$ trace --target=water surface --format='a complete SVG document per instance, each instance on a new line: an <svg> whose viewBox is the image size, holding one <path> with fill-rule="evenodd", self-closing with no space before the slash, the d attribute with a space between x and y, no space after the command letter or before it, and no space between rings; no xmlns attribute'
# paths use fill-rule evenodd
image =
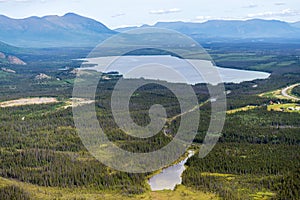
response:
<svg viewBox="0 0 300 200"><path fill-rule="evenodd" d="M203 60L186 60L171 56L163 56L124 56L119 58L115 57L104 57L83 59L87 61L85 64L95 64L95 67L88 67L85 69L90 69L102 72L107 72L116 71L123 75L126 78L142 78L156 80L162 80L174 83L186 83L190 84L203 83L207 83L216 84L221 82L228 83L240 83L246 81L251 81L257 79L266 79L271 75L268 73L256 71L241 70L226 68L221 68L214 65L211 61ZM217 77L217 80L212 80L208 77ZM196 64L196 68L191 65L190 63Z"/></svg>
<svg viewBox="0 0 300 200"><path fill-rule="evenodd" d="M174 190L176 185L181 184L182 182L182 178L181 176L185 169L185 164L190 157L194 155L194 151L189 151L189 153L188 157L180 162L162 170L162 172L150 178L148 182L152 191L167 190Z"/></svg>

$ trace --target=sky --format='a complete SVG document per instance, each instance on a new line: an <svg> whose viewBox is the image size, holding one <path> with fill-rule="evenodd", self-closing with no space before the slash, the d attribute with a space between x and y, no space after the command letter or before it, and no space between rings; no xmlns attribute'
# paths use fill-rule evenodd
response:
<svg viewBox="0 0 300 200"><path fill-rule="evenodd" d="M139 26L145 24L154 24L159 21L174 21L197 22L202 22L215 19L242 20L255 18L266 19L274 19L291 22L300 21L300 0L0 0L0 14L13 18L24 18L32 16L58 15L61 16L67 13L72 12L77 14L95 19L103 23L111 29L129 26Z"/></svg>

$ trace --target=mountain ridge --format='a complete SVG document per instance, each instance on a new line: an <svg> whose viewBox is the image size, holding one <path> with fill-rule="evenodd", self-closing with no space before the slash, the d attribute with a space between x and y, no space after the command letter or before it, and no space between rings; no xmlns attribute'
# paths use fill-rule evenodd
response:
<svg viewBox="0 0 300 200"><path fill-rule="evenodd" d="M298 28L300 28L300 21L298 22L291 23L291 26Z"/></svg>
<svg viewBox="0 0 300 200"><path fill-rule="evenodd" d="M275 20L252 19L250 20L211 20L201 23L176 21L178 22L158 22L152 26L148 25L143 25L139 27L148 27L165 28L170 29L186 34L190 36L195 36L207 38L240 38L238 39L252 38L300 38L300 28L296 27L297 23L293 24L295 25L283 21ZM130 30L137 27L125 27L127 28L114 29L121 32Z"/></svg>
<svg viewBox="0 0 300 200"><path fill-rule="evenodd" d="M120 32L131 30L138 27L128 27L112 30L99 21L79 15L75 13L67 13L63 16L53 15L49 15L41 17L33 16L22 19L14 19L0 14L0 41L13 46L32 48L65 47L94 47L104 40ZM153 27L171 29L187 35L200 42L216 42L221 41L225 42L236 41L262 41L279 41L300 42L300 22L292 23L288 23L283 21L275 20L252 19L250 20L212 20L201 23L191 22L158 22L152 26L146 24L139 27Z"/></svg>
<svg viewBox="0 0 300 200"><path fill-rule="evenodd" d="M111 30L103 24L95 20L78 15L74 13L68 13L62 16L51 15L42 17L38 17L34 16L22 19L15 19L7 17L3 15L0 16L0 25L1 29L0 36L0 41L16 46L27 47L48 47L71 46L91 46L116 33L115 31Z"/></svg>

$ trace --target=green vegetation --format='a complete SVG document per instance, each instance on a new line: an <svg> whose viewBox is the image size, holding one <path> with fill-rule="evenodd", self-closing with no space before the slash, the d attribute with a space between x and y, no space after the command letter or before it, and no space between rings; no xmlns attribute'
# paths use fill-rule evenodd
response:
<svg viewBox="0 0 300 200"><path fill-rule="evenodd" d="M246 111L257 108L257 106L248 106L250 105L244 107L231 110L229 110L228 109L227 114L233 114L237 112Z"/></svg>
<svg viewBox="0 0 300 200"><path fill-rule="evenodd" d="M153 199L158 200L164 200L170 198L177 200L190 200L188 199L197 200L205 200L209 199L214 200L220 199L214 194L210 193L206 193L182 186L178 186L175 191L162 191L152 192L148 191L142 194L136 195L125 196L113 191L104 191L93 189L89 189L85 187L68 188L52 187L47 187L39 186L14 180L4 179L6 178L0 178L0 192L1 196L7 199L42 200L51 200L55 199L68 200L72 199L91 200L113 200L117 199L132 200L149 200Z"/></svg>
<svg viewBox="0 0 300 200"><path fill-rule="evenodd" d="M300 86L295 87L292 91L292 94L300 98Z"/></svg>
<svg viewBox="0 0 300 200"><path fill-rule="evenodd" d="M269 105L268 108L269 111L274 111L289 112L295 112L300 113L300 105L298 104L292 103L288 103L290 104L277 104Z"/></svg>
<svg viewBox="0 0 300 200"><path fill-rule="evenodd" d="M297 49L299 45L295 44L287 44L265 43L245 43L225 44L215 44L207 45L207 48L209 48L209 52L218 66L241 69L255 70L271 72L274 74L299 73L299 60L298 56L299 53Z"/></svg>
<svg viewBox="0 0 300 200"><path fill-rule="evenodd" d="M270 98L270 99L274 98L281 99L287 99L286 97L282 96L281 91L283 90L281 89L279 90L278 90L267 92L264 93L259 95L261 97Z"/></svg>
<svg viewBox="0 0 300 200"><path fill-rule="evenodd" d="M12 186L5 186L0 188L0 194L1 198L6 199L17 199L30 200L30 198L28 194L23 191L25 190L20 189L20 188L14 185L10 185Z"/></svg>
<svg viewBox="0 0 300 200"><path fill-rule="evenodd" d="M151 192L146 180L153 174L135 174L115 171L96 160L84 147L75 128L70 103L75 75L73 69L80 66L81 62L73 59L86 56L87 49L57 49L26 52L18 56L27 62L28 66L16 66L4 64L2 65L17 72L14 74L0 71L0 102L27 97L56 97L60 102L47 104L0 108L0 177L0 199L146 199L275 199L299 199L300 137L300 112L276 112L281 108L297 107L298 103L281 96L281 89L300 82L298 51L293 45L286 47L281 45L277 48L270 46L257 47L252 45L243 46L211 45L209 49L218 64L224 67L267 71L272 73L271 78L237 84L229 83L225 85L227 91L231 91L227 99L228 114L222 135L216 147L206 158L200 159L196 155L188 160L187 169L183 175L183 185L178 186L175 191L167 191ZM162 104L167 112L170 134L166 135L162 131L155 136L147 139L139 139L129 136L116 126L110 107L110 99L114 85L121 76L106 74L112 79L99 82L95 108L99 122L110 140L123 149L134 152L149 152L160 148L170 142L180 124L180 106L173 93L158 84L147 84L136 91L130 101L131 116L138 125L147 125L150 121L148 110L154 104ZM198 98L201 117L198 133L194 141L194 146L200 146L204 139L209 124L211 105L206 101L210 98L205 83L193 86ZM47 74L51 79L36 80L35 77L40 73ZM299 86L291 90L294 95L298 94ZM129 85L132 81L148 82L145 80L127 80ZM92 76L92 72L81 76Z"/></svg>
<svg viewBox="0 0 300 200"><path fill-rule="evenodd" d="M183 180L185 185L201 190L214 191L218 193L225 199L250 199L259 195L264 195L264 198L276 196L277 191L289 193L292 192L288 199L298 199L299 197L297 187L288 188L284 185L288 178L289 174L297 173L300 165L299 158L299 146L283 145L261 144L233 143L221 143L216 146L213 152L212 152L203 160L194 155L187 163L188 167L183 176Z"/></svg>

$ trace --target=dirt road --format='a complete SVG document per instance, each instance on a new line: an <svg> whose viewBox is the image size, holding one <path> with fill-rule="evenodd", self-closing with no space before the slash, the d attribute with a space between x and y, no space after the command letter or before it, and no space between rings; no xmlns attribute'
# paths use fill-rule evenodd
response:
<svg viewBox="0 0 300 200"><path fill-rule="evenodd" d="M298 101L300 101L300 98L298 98L289 94L289 90L290 91L294 88L300 85L300 83L296 84L295 84L286 88L284 88L281 92L282 96L283 96L290 99Z"/></svg>

